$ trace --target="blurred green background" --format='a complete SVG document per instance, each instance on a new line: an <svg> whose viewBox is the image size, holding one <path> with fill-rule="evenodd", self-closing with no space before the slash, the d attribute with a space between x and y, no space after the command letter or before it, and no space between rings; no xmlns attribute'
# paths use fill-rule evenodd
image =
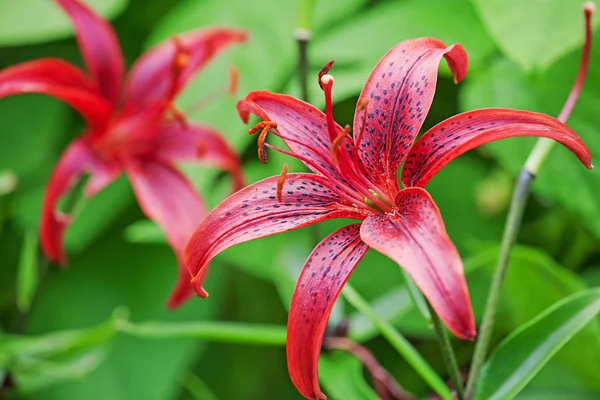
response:
<svg viewBox="0 0 600 400"><path fill-rule="evenodd" d="M195 298L179 310L168 313L163 305L175 280L176 260L157 227L144 218L125 179L118 180L81 208L66 237L70 268L48 267L28 311L25 303L17 307L17 294L29 291L18 274L35 254L35 239L45 183L63 148L82 131L83 119L60 102L34 94L0 100L0 328L6 333L40 335L67 329L82 329L64 341L50 337L51 351L41 351L31 341L31 353L11 358L13 369L0 371L6 388L16 379L22 399L300 399L287 375L284 347L219 343L197 338L148 339L114 332L111 316L121 305L128 310L130 321L231 321L284 325L295 277L314 244L342 224L338 221L241 245L222 253L214 262L206 286L211 295L207 300ZM512 107L557 115L576 75L583 37L583 17L579 0L410 0L398 1L332 0L316 2L311 23L313 37L309 47L310 101L321 108L325 102L313 76L329 59L335 59L334 113L339 124L350 123L358 93L378 59L399 40L431 35L448 43L463 43L471 60L466 80L456 87L443 65L434 103L424 129L460 111L486 107ZM502 295L495 342L564 296L600 283L600 173L586 171L566 149L555 148L536 181ZM248 44L231 49L202 73L178 100L183 109L227 84L227 68L233 64L240 70L240 98L251 90L262 89L299 95L295 33L298 24L300 3L296 1L188 0L88 0L94 8L112 20L129 65L149 46L175 33L211 24L246 28L252 36ZM455 160L427 186L443 214L448 231L463 256L476 316L482 311L514 181L534 141L519 137L483 147ZM51 55L82 64L67 18L47 0L0 0L0 68ZM399 267L371 250L350 281L371 303L379 315L392 321L444 377L446 373L430 329L412 305ZM600 399L600 345L596 324L580 332L519 395L518 399ZM283 163L289 163L291 172L303 167L272 152L267 166L256 159L256 143L235 113L235 99L223 97L188 118L217 126L242 155L249 183L280 172ZM341 300L332 317L333 325L348 317L351 337L364 342L405 388L424 398L430 390L363 316ZM323 353L321 368L324 389L332 399L376 399L357 361L340 353ZM600 154L598 123L600 104L600 52L593 48L589 74L579 102L569 122L596 155ZM228 178L218 171L194 166L184 168L212 207L229 192ZM455 341L460 365L467 369L473 345ZM0 346L0 365L5 365L11 346Z"/></svg>

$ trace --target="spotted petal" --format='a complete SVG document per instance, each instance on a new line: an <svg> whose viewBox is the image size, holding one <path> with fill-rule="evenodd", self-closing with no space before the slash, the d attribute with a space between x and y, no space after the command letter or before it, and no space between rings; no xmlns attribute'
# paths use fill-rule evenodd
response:
<svg viewBox="0 0 600 400"><path fill-rule="evenodd" d="M79 1L75 0L55 0L66 11L74 23L78 42L83 58L99 87L100 92L105 98L114 103L117 101L122 82L124 67L124 62L119 43L114 31L109 23Z"/></svg>
<svg viewBox="0 0 600 400"><path fill-rule="evenodd" d="M62 264L66 263L66 256L62 246L65 230L71 221L71 217L57 210L57 203L77 182L85 173L90 173L90 179L86 187L85 194L90 197L114 180L119 173L118 167L110 164L98 156L84 140L76 140L65 150L52 173L44 195L40 227L40 240L42 248L49 259Z"/></svg>
<svg viewBox="0 0 600 400"><path fill-rule="evenodd" d="M133 66L126 83L126 110L134 112L144 108L153 103L172 100L194 75L198 72L215 56L233 44L245 41L247 36L245 32L237 30L222 28L213 28L192 31L178 35L176 39L170 39L154 47L144 54ZM176 67L176 59L178 55L182 57L180 61L180 67Z"/></svg>
<svg viewBox="0 0 600 400"><path fill-rule="evenodd" d="M586 167L591 168L591 154L579 136L565 124L554 118L546 115L532 112L508 109L482 109L456 115L438 124L423 135L415 144L409 153L402 171L402 182L406 187L415 186L423 187L447 164L455 158L464 153L483 144L506 138L520 136L536 136L549 138L557 141L569 149Z"/></svg>
<svg viewBox="0 0 600 400"><path fill-rule="evenodd" d="M112 108L109 102L97 94L97 88L78 68L64 61L55 59L42 59L24 63L0 71L0 98L18 94L33 93L39 93L51 96L65 102L83 115L91 126L99 129L104 126L109 118Z"/></svg>
<svg viewBox="0 0 600 400"><path fill-rule="evenodd" d="M434 96L439 63L442 57L445 57L457 83L465 77L467 66L467 56L462 46L458 44L447 47L441 41L431 38L421 38L402 42L390 50L379 62L371 74L361 93L361 97L368 101L363 112L358 105L354 119L354 137L368 177L389 194L394 196L398 192L397 171L414 141L428 112Z"/></svg>
<svg viewBox="0 0 600 400"><path fill-rule="evenodd" d="M247 187L235 193L225 200L210 213L194 233L187 245L185 253L185 262L193 277L192 284L201 298L207 295L202 286L206 271L206 266L212 258L222 251L237 244L314 224L318 222L334 218L347 218L364 219L365 215L355 208L343 204L343 200L329 180L313 174L289 174L282 187L280 202L277 197L278 177L270 177Z"/></svg>
<svg viewBox="0 0 600 400"><path fill-rule="evenodd" d="M170 309L177 307L190 297L194 293L190 284L190 275L183 263L183 252L188 239L207 213L203 202L187 179L170 165L160 162L146 160L142 161L130 160L127 165L126 170L139 204L145 214L159 225L164 232L168 242L176 254L179 262L179 274L176 287L167 303Z"/></svg>
<svg viewBox="0 0 600 400"><path fill-rule="evenodd" d="M401 191L396 198L396 207L394 211L385 215L374 214L366 219L361 227L361 238L369 246L392 259L408 272L447 327L457 336L464 339L473 339L475 335L475 325L467 286L464 275L462 262L456 249L446 232L439 210L427 192L420 188L409 188Z"/></svg>
<svg viewBox="0 0 600 400"><path fill-rule="evenodd" d="M354 224L338 230L324 239L312 252L304 266L296 285L292 299L290 309L286 347L289 373L294 384L301 394L310 399L326 399L320 389L318 377L318 361L326 325L333 306L348 278L364 255L369 247L360 240L360 224Z"/></svg>

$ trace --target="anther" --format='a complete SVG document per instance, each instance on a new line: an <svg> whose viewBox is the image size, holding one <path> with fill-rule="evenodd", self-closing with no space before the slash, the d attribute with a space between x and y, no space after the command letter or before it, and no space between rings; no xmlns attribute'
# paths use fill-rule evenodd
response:
<svg viewBox="0 0 600 400"><path fill-rule="evenodd" d="M254 134L260 131L258 142L258 157L260 161L264 164L266 164L268 160L265 146L266 138L268 133L271 128L276 128L277 124L273 121L261 121L252 128L248 130L249 134Z"/></svg>
<svg viewBox="0 0 600 400"><path fill-rule="evenodd" d="M358 100L356 110L357 108L357 112L361 112L361 111L365 110L369 102L369 100L368 99L364 97L360 97Z"/></svg>
<svg viewBox="0 0 600 400"><path fill-rule="evenodd" d="M277 128L277 123L273 121L262 121L258 123L253 127L248 130L248 134L252 135L260 131L262 131L266 128Z"/></svg>
<svg viewBox="0 0 600 400"><path fill-rule="evenodd" d="M281 174L278 179L277 184L277 189L276 193L277 195L277 199L280 203L282 200L282 194L283 186L286 180L287 177L288 167L286 163L283 167Z"/></svg>
<svg viewBox="0 0 600 400"><path fill-rule="evenodd" d="M174 36L172 40L175 46L175 53L174 57L173 64L175 71L180 72L189 64L190 60L190 56L189 52L181 40L178 36Z"/></svg>
<svg viewBox="0 0 600 400"><path fill-rule="evenodd" d="M321 88L322 89L323 89L322 78L325 75L329 73L329 72L332 68L334 64L334 60L331 60L322 67L318 74L318 82Z"/></svg>
<svg viewBox="0 0 600 400"><path fill-rule="evenodd" d="M237 69L233 66L232 65L229 69L229 84L226 92L230 96L235 96L238 90L239 82L239 73Z"/></svg>

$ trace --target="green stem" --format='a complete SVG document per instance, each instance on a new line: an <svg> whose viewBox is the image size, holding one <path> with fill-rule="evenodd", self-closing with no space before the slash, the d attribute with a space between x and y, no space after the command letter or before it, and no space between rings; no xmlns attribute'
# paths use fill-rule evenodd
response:
<svg viewBox="0 0 600 400"><path fill-rule="evenodd" d="M510 206L501 244L500 253L492 280L486 303L483 317L479 332L478 339L475 348L465 395L466 400L473 397L489 346L492 334L497 306L499 299L500 291L508 265L512 248L515 242L522 220L531 185L535 176L525 169L522 169L517 182Z"/></svg>
<svg viewBox="0 0 600 400"><path fill-rule="evenodd" d="M345 299L374 324L388 341L408 363L439 396L445 400L453 399L450 391L444 382L423 357L418 352L407 339L402 336L389 322L379 317L364 298L350 285L346 284L342 292Z"/></svg>
<svg viewBox="0 0 600 400"><path fill-rule="evenodd" d="M310 21L311 23L312 14L316 1L317 0L300 0L300 16L298 25L299 29L310 31L311 27Z"/></svg>
<svg viewBox="0 0 600 400"><path fill-rule="evenodd" d="M442 352L442 356L447 369L447 371L456 391L457 397L460 400L464 400L464 388L455 354L450 341L449 336L439 317L428 302L427 303L432 323Z"/></svg>
<svg viewBox="0 0 600 400"><path fill-rule="evenodd" d="M257 345L284 346L286 342L286 326L259 324L249 324L221 322L180 322L176 323L160 322L154 322L134 323L123 320L117 325L118 331L134 336L151 339L196 338L200 338L216 342L235 343Z"/></svg>
<svg viewBox="0 0 600 400"><path fill-rule="evenodd" d="M301 90L301 99L307 102L309 101L308 78L308 58L307 51L308 45L310 41L311 35L311 31L304 29L299 29L296 34L296 38L298 46L298 73Z"/></svg>

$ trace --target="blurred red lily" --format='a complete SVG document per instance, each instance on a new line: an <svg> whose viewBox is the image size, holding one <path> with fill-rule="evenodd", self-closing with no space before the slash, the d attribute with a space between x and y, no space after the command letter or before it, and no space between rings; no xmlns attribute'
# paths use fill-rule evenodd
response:
<svg viewBox="0 0 600 400"><path fill-rule="evenodd" d="M158 45L143 55L133 66L128 76L124 80L124 61L117 38L110 24L77 0L55 0L70 17L75 26L77 39L88 73L60 59L41 59L13 66L0 72L0 97L24 93L42 93L62 100L81 113L87 123L84 133L70 144L61 157L52 174L44 196L40 228L41 246L49 259L63 264L67 261L62 244L65 229L72 219L57 209L58 200L87 172L91 175L84 194L92 196L111 182L123 171L127 174L142 210L161 227L179 260L180 272L177 285L168 302L168 307L177 307L193 293L189 280L189 274L183 265L183 252L186 241L206 214L204 203L183 174L175 167L174 162L182 160L203 162L222 168L232 173L236 188L243 186L238 158L217 131L205 125L188 125L183 115L173 105L174 99L196 73L214 56L232 44L245 41L245 32L219 28L191 31Z"/></svg>
<svg viewBox="0 0 600 400"><path fill-rule="evenodd" d="M238 111L245 122L251 112L264 120L249 132L259 132L259 157L266 163L266 148L271 148L301 160L314 173L298 173L267 178L232 195L211 212L195 232L186 248L185 261L193 277L194 287L200 296L207 295L202 286L208 262L220 252L238 243L295 229L333 218L352 218L363 222L349 225L329 235L315 248L305 264L297 282L291 305L288 323L287 358L292 381L303 396L313 399L325 399L319 388L317 365L324 332L330 311L348 277L369 248L373 248L395 261L409 273L447 327L459 338L474 339L476 331L469 295L459 254L447 234L439 210L424 187L436 173L454 158L475 147L499 139L516 136L541 136L556 140L571 150L587 168L591 167L589 151L575 132L558 120L543 114L507 109L482 109L453 116L430 129L414 142L433 101L440 59L445 57L457 83L465 77L467 66L467 55L461 45L447 46L437 39L423 38L399 43L379 61L363 89L357 104L352 135L333 120L331 94L334 78L327 73L331 65L325 67L318 78L326 98L326 113L293 97L261 91L253 92L238 103ZM285 151L265 142L269 132L282 139L291 151ZM404 161L400 177L404 188L398 184L397 173Z"/></svg>

